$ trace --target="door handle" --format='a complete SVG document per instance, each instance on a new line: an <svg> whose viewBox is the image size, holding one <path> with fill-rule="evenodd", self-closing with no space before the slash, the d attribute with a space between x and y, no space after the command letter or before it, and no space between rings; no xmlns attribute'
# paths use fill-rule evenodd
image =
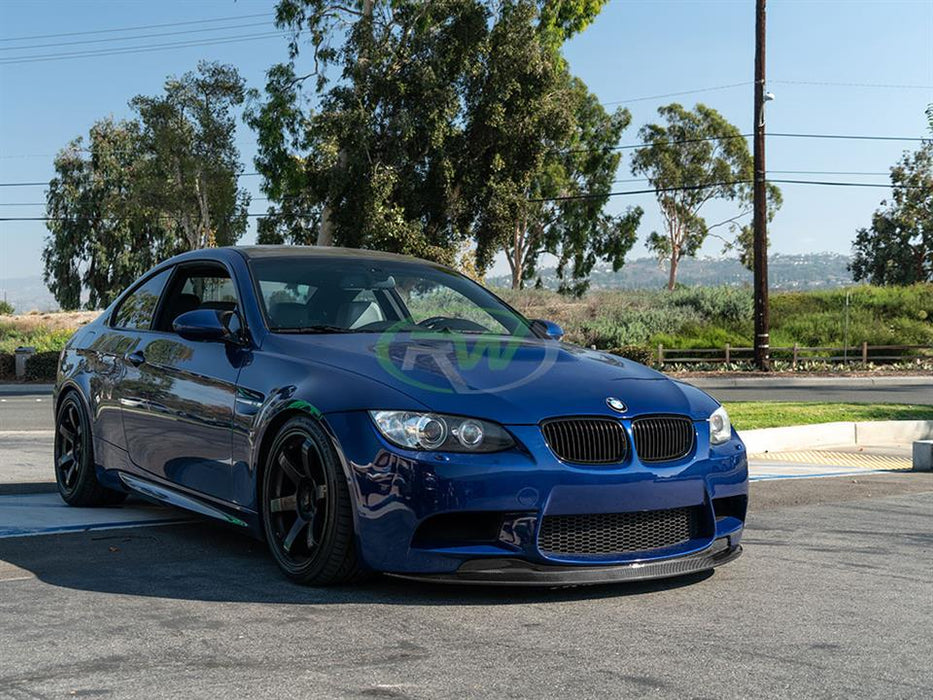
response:
<svg viewBox="0 0 933 700"><path fill-rule="evenodd" d="M135 367L138 367L145 362L145 357L142 351L138 350L130 353L127 353L124 357L125 360Z"/></svg>

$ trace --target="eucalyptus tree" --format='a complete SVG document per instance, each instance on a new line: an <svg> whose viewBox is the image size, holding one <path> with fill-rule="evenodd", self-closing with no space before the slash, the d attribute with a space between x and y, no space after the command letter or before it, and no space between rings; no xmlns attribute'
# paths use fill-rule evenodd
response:
<svg viewBox="0 0 933 700"><path fill-rule="evenodd" d="M515 96L516 111L529 117L525 122L505 111L498 124L489 118L470 138L487 162L474 170L484 178L475 188L480 196L475 234L480 267L486 267L498 251L504 249L511 273L511 285L517 289L534 277L539 257L546 252L557 257L561 290L581 294L586 288L588 275L598 260L607 260L618 271L634 242L643 210L635 206L618 215L609 215L605 210L621 157L616 147L632 117L624 108L609 114L583 83L562 70L537 110L527 110L528 101L519 91ZM530 83L515 70L507 73L523 85ZM495 83L490 91L494 94L508 93ZM512 167L504 173L496 165L508 161Z"/></svg>
<svg viewBox="0 0 933 700"><path fill-rule="evenodd" d="M277 25L293 32L288 61L270 68L264 94L254 92L248 121L258 133L257 169L264 175L263 189L273 203L260 226L260 239L379 248L453 262L463 241L474 240L480 274L503 249L516 269L515 282L519 286L542 252L553 252L576 285L598 256L620 262L633 218L604 216L606 185L619 160L611 148L629 119L626 112L607 115L579 81L570 76L559 48L597 15L606 0L383 0L339 4L325 0L281 0L277 7ZM566 197L587 192L586 202L564 199L562 204L543 202L549 193ZM574 147L591 156L568 154Z"/></svg>
<svg viewBox="0 0 933 700"><path fill-rule="evenodd" d="M237 241L246 229L249 194L237 183L244 170L235 144L236 126L236 108L243 103L245 96L244 82L234 67L213 62L201 61L195 71L166 80L163 94L152 96L139 95L129 103L138 114L141 127L141 166L139 196L166 218L164 224L174 238L177 249L195 249L211 245L230 245Z"/></svg>
<svg viewBox="0 0 933 700"><path fill-rule="evenodd" d="M68 144L54 159L55 175L49 184L46 204L48 236L43 253L45 282L62 308L101 308L152 265L179 252L209 245L234 243L246 229L248 196L237 184L243 169L234 143L236 106L243 101L243 83L232 67L202 62L197 71L166 82L164 95L134 98L131 103L139 117L126 120L103 119L92 125L86 140L79 137Z"/></svg>
<svg viewBox="0 0 933 700"><path fill-rule="evenodd" d="M145 207L135 195L139 170L140 131L137 122L106 119L92 125L87 140L76 138L56 156L54 163L56 174L49 184L47 195L47 226L50 232L43 253L45 282L61 307L66 310L79 308L85 296L88 309L107 306L115 295L155 262L163 248L165 233L156 214Z"/></svg>
<svg viewBox="0 0 933 700"><path fill-rule="evenodd" d="M462 92L478 58L488 28L485 6L477 0L402 0L339 4L322 0L283 0L277 5L276 24L293 32L288 61L269 69L264 97L255 92L248 120L258 134L257 170L265 176L261 187L274 204L261 228L262 239L378 248L416 254L450 262L464 231L457 219L463 197L458 156L464 148ZM306 101L314 97L313 109Z"/></svg>
<svg viewBox="0 0 933 700"><path fill-rule="evenodd" d="M744 135L716 110L700 103L691 111L676 103L657 109L665 124L645 124L638 133L643 145L634 152L631 168L633 174L645 176L655 190L664 226L663 232L651 231L646 244L669 268L668 289L675 289L679 262L686 256L694 257L713 229L725 225L739 235L740 258L746 266L751 266L750 230L746 227L743 234L742 218L751 214L753 160ZM736 201L740 209L736 215L711 226L702 215L703 207L713 200ZM769 205L767 215L770 221L781 204L781 192L775 185L768 185ZM728 248L736 244L724 239Z"/></svg>
<svg viewBox="0 0 933 700"><path fill-rule="evenodd" d="M856 281L864 280L881 285L898 285L933 281L933 141L926 141L918 151L905 153L901 160L891 169L892 194L890 200L882 201L882 207L874 212L870 227L859 229L853 245L854 253L850 268Z"/></svg>

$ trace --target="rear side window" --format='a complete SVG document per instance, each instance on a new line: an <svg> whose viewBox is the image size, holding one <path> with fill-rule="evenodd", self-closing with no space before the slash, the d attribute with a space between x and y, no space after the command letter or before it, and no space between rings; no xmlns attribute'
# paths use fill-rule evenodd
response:
<svg viewBox="0 0 933 700"><path fill-rule="evenodd" d="M152 326L153 319L159 299L171 273L171 269L166 269L148 280L131 293L128 297L121 302L114 315L112 325L116 327L131 330L149 330Z"/></svg>

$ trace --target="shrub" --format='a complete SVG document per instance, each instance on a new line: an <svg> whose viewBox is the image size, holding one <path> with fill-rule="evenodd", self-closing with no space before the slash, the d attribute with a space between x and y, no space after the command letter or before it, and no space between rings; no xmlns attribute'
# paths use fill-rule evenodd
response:
<svg viewBox="0 0 933 700"><path fill-rule="evenodd" d="M680 288L668 294L665 301L668 306L689 308L693 310L707 321L715 323L736 324L745 322L753 318L754 301L751 289L721 286L713 287Z"/></svg>
<svg viewBox="0 0 933 700"><path fill-rule="evenodd" d="M628 345L630 346L613 347L607 351L613 354L631 360L638 363L651 366L656 363L656 356L651 349L645 347Z"/></svg>
<svg viewBox="0 0 933 700"><path fill-rule="evenodd" d="M31 346L36 348L37 352L50 351L60 351L65 345L73 333L74 329L53 329L41 324L28 328L23 328L21 323L4 319L0 321L0 352L13 352L17 346Z"/></svg>
<svg viewBox="0 0 933 700"><path fill-rule="evenodd" d="M14 308L8 301L4 300L0 300L0 316L5 315L12 315L14 312Z"/></svg>
<svg viewBox="0 0 933 700"><path fill-rule="evenodd" d="M55 381L57 374L59 357L60 353L56 351L47 351L45 352L38 352L27 359L25 367L25 379L28 381Z"/></svg>
<svg viewBox="0 0 933 700"><path fill-rule="evenodd" d="M4 352L0 352L0 380L15 378L15 357L12 353Z"/></svg>

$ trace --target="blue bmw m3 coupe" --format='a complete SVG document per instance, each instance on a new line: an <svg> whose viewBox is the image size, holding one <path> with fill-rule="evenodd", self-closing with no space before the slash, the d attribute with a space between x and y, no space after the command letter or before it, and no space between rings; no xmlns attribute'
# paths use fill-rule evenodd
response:
<svg viewBox="0 0 933 700"><path fill-rule="evenodd" d="M333 248L259 246L195 251L170 259L147 273L92 323L79 330L62 352L55 394L55 472L62 499L74 506L114 505L132 492L224 521L265 540L280 569L293 581L321 585L353 581L373 571L433 580L530 585L575 585L675 576L710 569L738 557L747 504L747 458L723 408L704 392L623 358L561 342L561 329L549 321L529 321L480 285L443 266L403 256Z"/></svg>

